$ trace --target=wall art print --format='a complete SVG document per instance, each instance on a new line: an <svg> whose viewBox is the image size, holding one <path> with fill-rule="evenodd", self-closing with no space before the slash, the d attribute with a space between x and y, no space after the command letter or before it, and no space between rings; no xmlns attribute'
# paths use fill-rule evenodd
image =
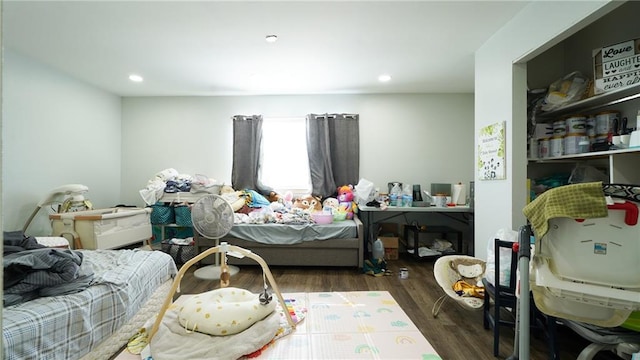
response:
<svg viewBox="0 0 640 360"><path fill-rule="evenodd" d="M506 122L503 121L481 128L478 141L478 161L477 166L479 180L502 180L506 178L506 166L505 155L506 151L505 136L505 132Z"/></svg>

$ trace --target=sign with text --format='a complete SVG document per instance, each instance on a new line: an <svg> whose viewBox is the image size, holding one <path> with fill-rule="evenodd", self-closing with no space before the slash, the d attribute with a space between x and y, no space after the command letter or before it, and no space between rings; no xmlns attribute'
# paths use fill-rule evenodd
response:
<svg viewBox="0 0 640 360"><path fill-rule="evenodd" d="M501 180L506 178L505 149L505 132L506 122L500 122L481 128L478 140L478 159L477 168L479 180Z"/></svg>
<svg viewBox="0 0 640 360"><path fill-rule="evenodd" d="M640 39L636 39L627 41L617 44L593 50L594 78L594 93L597 94L620 89L635 85L640 85Z"/></svg>

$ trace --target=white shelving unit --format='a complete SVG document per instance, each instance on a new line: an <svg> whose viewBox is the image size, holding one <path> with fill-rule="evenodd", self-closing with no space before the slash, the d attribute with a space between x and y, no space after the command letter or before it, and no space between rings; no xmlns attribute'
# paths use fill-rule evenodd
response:
<svg viewBox="0 0 640 360"><path fill-rule="evenodd" d="M529 87L534 88L541 88L571 72L577 70L588 76L593 77L591 50L633 39L640 38L640 33L637 28L626 23L625 19L631 19L640 9L640 3L629 1L573 35L549 50L528 62L527 67ZM527 178L534 179L549 176L555 173L569 173L578 164L592 165L607 174L609 183L640 184L640 147L606 151L592 152L554 157L528 159ZM536 114L536 123L550 123L564 116L578 113L587 115L614 109L621 112L620 119L627 117L629 127L640 127L636 120L636 115L640 108L640 84L596 95L573 103L556 110Z"/></svg>

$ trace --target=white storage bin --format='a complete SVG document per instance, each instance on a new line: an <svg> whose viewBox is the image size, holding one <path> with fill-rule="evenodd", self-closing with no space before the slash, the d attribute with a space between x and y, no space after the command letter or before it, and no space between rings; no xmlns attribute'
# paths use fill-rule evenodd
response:
<svg viewBox="0 0 640 360"><path fill-rule="evenodd" d="M54 214L50 215L53 236L65 236L76 249L79 245L84 249L112 249L151 239L152 233L150 219L151 208L106 208L102 209Z"/></svg>
<svg viewBox="0 0 640 360"><path fill-rule="evenodd" d="M594 284L625 288L640 288L640 271L638 271L638 261L640 261L640 225L637 217L638 209L634 203L628 202L624 204L609 206L609 215L604 218L587 219L580 221L568 218L554 218L549 220L549 231L536 246L540 256L549 259L549 265L551 272L561 278ZM636 223L632 225L625 222L625 216L630 216ZM631 213L635 211L635 220Z"/></svg>
<svg viewBox="0 0 640 360"><path fill-rule="evenodd" d="M640 257L640 224L638 224L638 206L634 203L626 202L609 206L608 216L604 218L587 219L580 221L568 218L556 218L549 220L549 232L541 239L536 239L535 254L531 263L531 287L536 305L544 314L609 327L618 326L623 323L632 311L640 310L640 273L637 269L637 264Z"/></svg>

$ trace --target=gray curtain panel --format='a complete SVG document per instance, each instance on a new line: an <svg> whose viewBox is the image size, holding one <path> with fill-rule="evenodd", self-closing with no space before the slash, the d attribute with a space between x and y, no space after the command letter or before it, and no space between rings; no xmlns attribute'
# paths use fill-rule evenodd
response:
<svg viewBox="0 0 640 360"><path fill-rule="evenodd" d="M246 189L254 189L261 192L258 186L258 177L260 153L262 138L262 127L263 119L262 115L254 115L250 116L236 115L233 118L233 154L232 175L231 179L233 188L237 190Z"/></svg>
<svg viewBox="0 0 640 360"><path fill-rule="evenodd" d="M359 114L309 114L306 118L308 154L312 187L312 194L324 197L335 194L338 186L349 184L355 185L359 179Z"/></svg>

